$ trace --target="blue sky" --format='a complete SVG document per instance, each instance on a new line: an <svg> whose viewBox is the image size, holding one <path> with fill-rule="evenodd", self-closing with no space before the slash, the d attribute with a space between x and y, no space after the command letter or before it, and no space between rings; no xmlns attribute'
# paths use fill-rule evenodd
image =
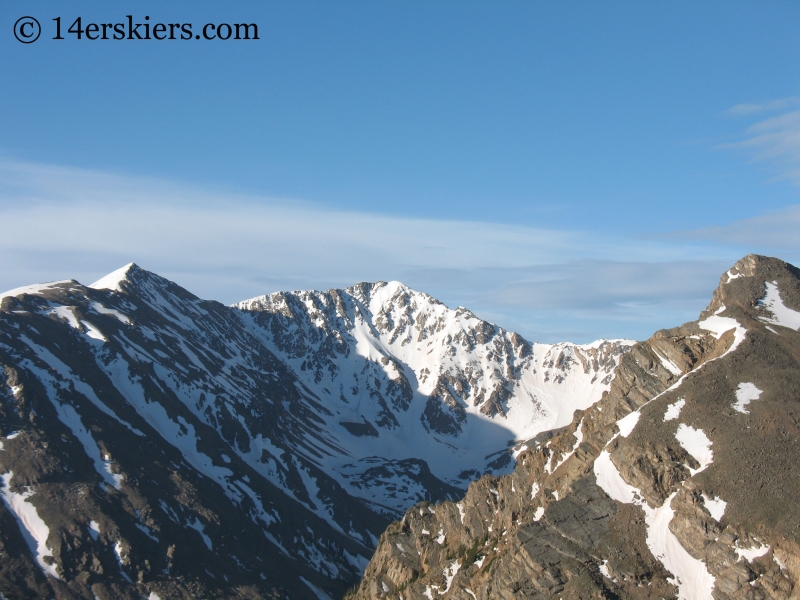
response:
<svg viewBox="0 0 800 600"><path fill-rule="evenodd" d="M175 280L198 295L229 302L280 289L343 286L362 280L397 279L534 339L588 341L597 337L647 338L653 331L692 319L704 307L722 272L746 252L769 253L796 263L800 257L800 35L800 7L797 3L481 2L83 2L63 3L27 1L0 5L0 222L3 226L0 289L46 280L72 278L88 283L130 260ZM127 15L157 23L258 23L260 41L173 41L53 40L53 18L61 16L64 31L78 15L84 23L123 22ZM13 23L24 14L36 17L44 27L39 41L25 46L13 37Z"/></svg>

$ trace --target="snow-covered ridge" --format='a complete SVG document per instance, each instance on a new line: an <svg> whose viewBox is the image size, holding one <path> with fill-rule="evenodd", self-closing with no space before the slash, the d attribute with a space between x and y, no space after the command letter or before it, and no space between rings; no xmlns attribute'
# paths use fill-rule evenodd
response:
<svg viewBox="0 0 800 600"><path fill-rule="evenodd" d="M504 447L532 438L540 432L569 424L575 410L588 408L608 389L619 358L633 342L600 340L591 344L531 344L520 336L478 318L466 308L451 309L424 293L417 292L398 282L362 283L344 290L283 292L263 296L236 304L268 348L294 369L299 379L312 389L335 414L328 424L338 443L355 454L390 456L394 459L423 455L435 476L459 486L469 478L487 470L500 473L512 465ZM353 436L357 425L370 435Z"/></svg>

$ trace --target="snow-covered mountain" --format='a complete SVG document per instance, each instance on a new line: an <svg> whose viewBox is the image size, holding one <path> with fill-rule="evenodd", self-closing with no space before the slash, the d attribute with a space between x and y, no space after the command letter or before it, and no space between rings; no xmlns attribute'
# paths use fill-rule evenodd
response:
<svg viewBox="0 0 800 600"><path fill-rule="evenodd" d="M569 423L575 410L589 407L607 390L620 355L631 343L622 341L602 341L586 346L530 344L519 336L481 320L464 308L452 310L436 300L396 282L381 282L325 292L278 293L239 303L250 332L287 366L331 413L322 415L329 443L344 451L328 454L315 462L326 472L339 475L339 481L352 494L377 503L395 513L426 497L425 486L414 480L417 468L406 469L397 462L413 458L443 484L461 487L483 473L504 471L512 462L508 447Z"/></svg>
<svg viewBox="0 0 800 600"><path fill-rule="evenodd" d="M0 591L8 597L108 598L129 597L321 597L340 594L358 578L387 523L417 502L456 498L479 475L507 473L528 439L571 423L574 410L589 408L609 388L615 367L631 342L606 341L584 346L532 344L461 309L454 310L399 283L360 284L342 291L275 293L229 307L199 299L160 276L130 264L88 287L68 280L13 290L0 296L0 362L5 370L0 403L0 545Z"/></svg>

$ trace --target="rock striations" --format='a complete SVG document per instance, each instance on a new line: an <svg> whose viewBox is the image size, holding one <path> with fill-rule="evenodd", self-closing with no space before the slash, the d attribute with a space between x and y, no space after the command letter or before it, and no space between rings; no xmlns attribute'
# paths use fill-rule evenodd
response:
<svg viewBox="0 0 800 600"><path fill-rule="evenodd" d="M573 414L585 415L609 388L619 397L624 375L611 382L620 359L627 364L631 341L605 341L583 346L535 344L397 283L362 284L343 290L271 294L230 307L198 298L162 277L131 264L88 287L71 280L22 288L0 295L0 592L4 598L338 598L359 579L385 528L414 504L430 510L412 538L397 541L412 562L397 562L382 544L362 589L431 595L448 587L434 571L451 567L459 543L484 557L485 544L501 526L491 511L508 496L504 485L528 480L528 503L515 510L512 521L525 522L556 489L566 496L579 461L588 461L592 446L575 443L574 458L560 466L576 441L570 431L534 451L532 439L573 423ZM773 401L767 384L753 374L735 417L759 427L761 410ZM647 382L632 381L630 406L641 405L675 376L660 366ZM667 469L662 487L649 491L655 504L700 463ZM692 341L694 362L730 343L729 334ZM730 503L725 516L743 514L734 492L707 486L701 489ZM617 462L640 443L636 431L608 448ZM457 504L418 504L457 499L466 493L464 525L444 518ZM684 370L691 367L664 337L664 361ZM599 423L587 419L584 438L592 445L605 435ZM771 312L777 320L786 285L778 274ZM780 478L780 467L791 456L788 449L782 464L757 470L756 477ZM474 575L473 559L451 588L482 587L461 578ZM637 515L638 506L617 508L607 497L608 513ZM780 436L791 421L784 419L762 433ZM692 420L693 432L703 429L717 444L716 432ZM529 489L537 476L543 488L532 502ZM546 465L554 474L548 480L532 473ZM438 554L416 554L429 540ZM510 479L495 479L513 470L515 456L521 466ZM685 502L691 478L673 503ZM608 407L609 423L625 409ZM688 396L682 417L696 412ZM542 526L552 521L553 508L547 507ZM623 564L614 558L608 566L616 574ZM758 537L778 552L779 541ZM503 576L511 582L515 567L508 565ZM773 336L789 336L777 322ZM406 516L402 531L418 522ZM499 585L482 571L487 586ZM675 465L686 456L676 449ZM742 349L756 338L748 333Z"/></svg>
<svg viewBox="0 0 800 600"><path fill-rule="evenodd" d="M590 408L577 411L569 427L549 439L540 438L518 455L515 472L504 476L486 476L470 485L465 498L452 502L417 504L385 532L360 584L348 598L456 599L471 600L502 599L599 598L773 599L800 598L800 270L779 260L749 255L724 274L708 308L697 321L657 333L648 341L634 345L622 358L609 392Z"/></svg>

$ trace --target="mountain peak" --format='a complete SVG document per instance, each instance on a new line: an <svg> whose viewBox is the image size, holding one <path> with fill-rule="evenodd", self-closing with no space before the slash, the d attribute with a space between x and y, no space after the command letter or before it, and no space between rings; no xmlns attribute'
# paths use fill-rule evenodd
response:
<svg viewBox="0 0 800 600"><path fill-rule="evenodd" d="M780 296L800 310L800 269L780 259L753 254L749 254L738 261L721 276L719 285L714 292L710 303L701 315L701 319L715 314L723 309L741 313L751 319L760 319L763 315L764 300L772 285Z"/></svg>
<svg viewBox="0 0 800 600"><path fill-rule="evenodd" d="M105 289L119 292L123 291L122 283L126 281L131 281L131 276L142 269L132 262L110 273L88 286L94 289Z"/></svg>

